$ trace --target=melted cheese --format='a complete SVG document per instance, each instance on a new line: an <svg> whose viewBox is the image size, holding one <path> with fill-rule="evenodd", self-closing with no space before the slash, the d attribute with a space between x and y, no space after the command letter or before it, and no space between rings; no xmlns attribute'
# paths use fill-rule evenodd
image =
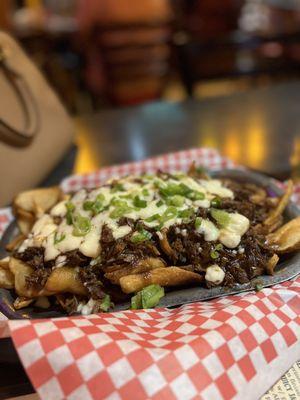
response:
<svg viewBox="0 0 300 400"><path fill-rule="evenodd" d="M203 194L204 198L200 200L194 200L189 196L181 196L181 203L175 207L177 211L173 218L172 214L163 220L161 228L168 228L175 224L180 224L185 220L180 217L180 211L192 210L197 211L198 208L209 208L214 197L233 198L233 192L222 185L221 181L215 180L198 180L183 174L164 178L158 176L137 178L130 176L118 180L118 185L115 185L115 179L111 180L112 188L108 184L88 192L84 189L80 190L68 199L72 204L71 215L79 215L88 221L89 226L86 234L78 236L72 224L67 224L67 199L54 206L50 212L41 216L35 224L29 236L22 244L19 251L23 251L30 246L43 246L45 250L45 261L60 259L62 253L78 249L85 255L94 259L100 255L101 249L100 241L102 229L105 224L111 229L113 237L117 240L131 233L131 228L127 225L121 225L117 222L121 216L137 220L142 220L147 227L155 227L161 224L160 219L169 210L170 204L160 191L159 187L165 187L169 184L175 186L183 184L191 190ZM229 227L220 231L210 220L203 220L198 230L207 241L217 241L219 237L227 247L239 244L240 238L247 226L246 222L236 215L232 217ZM85 206L86 201L92 202L99 201L103 210L94 215L92 210ZM114 219L113 212L118 208L118 204L123 204L122 215ZM140 201L145 202L142 206L133 202L136 198ZM55 217L60 217L61 221L56 222ZM146 221L158 215L157 219ZM57 266L64 265L59 260Z"/></svg>
<svg viewBox="0 0 300 400"><path fill-rule="evenodd" d="M218 240L220 231L219 230L211 221L203 219L200 226L197 230L198 232L203 234L206 241L214 241Z"/></svg>
<svg viewBox="0 0 300 400"><path fill-rule="evenodd" d="M241 238L249 228L250 222L246 217L238 213L230 214L230 219L229 223L225 228L220 231L219 241L225 246L229 248L236 248L240 244Z"/></svg>
<svg viewBox="0 0 300 400"><path fill-rule="evenodd" d="M222 268L221 268L216 264L210 266L206 269L205 280L214 284L217 285L221 284L223 282L225 275L225 273Z"/></svg>

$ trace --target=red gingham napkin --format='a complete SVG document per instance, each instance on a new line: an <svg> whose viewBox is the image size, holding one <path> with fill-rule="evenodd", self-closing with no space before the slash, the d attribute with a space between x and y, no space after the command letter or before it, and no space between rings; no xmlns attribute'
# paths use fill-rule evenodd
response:
<svg viewBox="0 0 300 400"><path fill-rule="evenodd" d="M96 315L32 321L9 321L9 328L20 358L35 388L42 399L111 399L167 399L205 399L210 400L229 399L254 400L267 391L300 356L300 278L292 281L263 290L258 293L242 294L184 306L172 310L164 309L128 311ZM159 168L166 170L185 169L193 159L209 168L231 167L234 163L220 156L216 151L208 149L195 149L140 162L106 168L98 172L80 177L73 176L63 182L62 187L67 190L76 190L83 186L93 186L110 177L135 172L149 171ZM300 185L295 191L294 200L300 201Z"/></svg>

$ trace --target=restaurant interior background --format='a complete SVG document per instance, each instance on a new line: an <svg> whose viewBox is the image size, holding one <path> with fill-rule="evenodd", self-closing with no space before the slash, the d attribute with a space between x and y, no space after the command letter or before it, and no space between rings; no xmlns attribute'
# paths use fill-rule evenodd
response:
<svg viewBox="0 0 300 400"><path fill-rule="evenodd" d="M293 0L0 0L0 28L7 30L19 40L36 63L43 71L60 96L67 109L75 116L81 114L114 107L119 108L157 100L178 101L192 97L198 99L225 95L299 78L300 72L300 0ZM78 126L77 143L83 155L77 158L75 172L87 172L94 169L92 159L85 151L83 128ZM299 157L299 142L293 157ZM259 125L255 134L259 138ZM234 153L234 147L230 146L230 151Z"/></svg>

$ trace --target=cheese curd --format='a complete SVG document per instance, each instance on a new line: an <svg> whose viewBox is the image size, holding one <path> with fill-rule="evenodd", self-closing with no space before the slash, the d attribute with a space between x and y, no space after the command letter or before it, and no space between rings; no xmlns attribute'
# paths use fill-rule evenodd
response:
<svg viewBox="0 0 300 400"><path fill-rule="evenodd" d="M213 264L206 269L205 280L214 284L217 285L221 284L223 282L225 275L225 273L222 268L217 265L218 264Z"/></svg>
<svg viewBox="0 0 300 400"><path fill-rule="evenodd" d="M225 246L232 249L237 247L240 243L242 237L246 232L249 228L250 222L246 217L238 213L233 213L228 215L230 215L230 219L228 225L220 231L219 241Z"/></svg>

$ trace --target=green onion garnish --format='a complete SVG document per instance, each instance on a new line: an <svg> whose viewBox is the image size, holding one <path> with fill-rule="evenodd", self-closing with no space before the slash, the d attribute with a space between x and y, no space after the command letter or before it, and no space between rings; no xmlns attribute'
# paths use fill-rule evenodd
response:
<svg viewBox="0 0 300 400"><path fill-rule="evenodd" d="M191 199L192 200L204 200L205 198L205 197L204 193L196 191L194 191L187 195L187 197Z"/></svg>
<svg viewBox="0 0 300 400"><path fill-rule="evenodd" d="M149 192L145 187L142 191L143 196L149 196L150 193Z"/></svg>
<svg viewBox="0 0 300 400"><path fill-rule="evenodd" d="M136 295L131 298L131 309L137 310L138 309L142 309L142 298L141 291L136 294Z"/></svg>
<svg viewBox="0 0 300 400"><path fill-rule="evenodd" d="M73 223L73 211L75 210L75 206L72 202L68 201L65 205L67 209L66 218L67 224L70 225Z"/></svg>
<svg viewBox="0 0 300 400"><path fill-rule="evenodd" d="M153 284L144 288L134 296L131 299L131 309L139 309L144 308L142 309L152 308L156 306L159 302L162 297L164 297L164 288L158 285L154 284Z"/></svg>
<svg viewBox="0 0 300 400"><path fill-rule="evenodd" d="M161 207L164 203L162 200L158 200L160 201L157 201L156 205L157 207Z"/></svg>
<svg viewBox="0 0 300 400"><path fill-rule="evenodd" d="M177 215L177 208L173 206L169 206L162 215L160 219L161 222L165 222L176 217Z"/></svg>
<svg viewBox="0 0 300 400"><path fill-rule="evenodd" d="M123 185L124 184L119 183L115 183L117 184L114 184L111 190L112 194L113 193L120 191L124 191L125 189Z"/></svg>
<svg viewBox="0 0 300 400"><path fill-rule="evenodd" d="M139 232L135 232L131 237L131 239L130 239L132 243L139 243L144 241L149 240L151 239L152 235L151 233L143 229L142 228Z"/></svg>
<svg viewBox="0 0 300 400"><path fill-rule="evenodd" d="M215 219L220 227L224 228L229 224L230 220L230 214L225 211L213 208L210 211L211 216Z"/></svg>
<svg viewBox="0 0 300 400"><path fill-rule="evenodd" d="M100 309L104 312L108 312L109 310L112 306L113 305L111 301L110 296L107 294L106 294L103 300L100 305Z"/></svg>
<svg viewBox="0 0 300 400"><path fill-rule="evenodd" d="M84 217L79 214L76 214L73 218L73 224L74 228L72 234L75 236L85 236L91 229L91 223L89 219L89 218Z"/></svg>
<svg viewBox="0 0 300 400"><path fill-rule="evenodd" d="M216 197L212 199L211 204L212 207L219 208L221 206L222 202L220 197Z"/></svg>
<svg viewBox="0 0 300 400"><path fill-rule="evenodd" d="M59 243L65 239L66 235L64 234L62 234L59 236L58 232L55 232L54 237L54 243L55 245Z"/></svg>
<svg viewBox="0 0 300 400"><path fill-rule="evenodd" d="M144 220L147 222L151 222L159 220L161 216L159 214L155 214L150 217Z"/></svg>
<svg viewBox="0 0 300 400"><path fill-rule="evenodd" d="M210 257L213 259L217 259L219 256L219 251L223 249L223 245L220 243L216 245L212 251L211 250Z"/></svg>
<svg viewBox="0 0 300 400"><path fill-rule="evenodd" d="M178 217L183 219L188 220L193 217L194 213L194 210L191 208L187 209L181 210L178 212Z"/></svg>
<svg viewBox="0 0 300 400"><path fill-rule="evenodd" d="M174 206L179 207L183 206L185 200L183 196L178 195L174 195L176 196L171 197L169 201L169 204Z"/></svg>
<svg viewBox="0 0 300 400"><path fill-rule="evenodd" d="M215 250L212 250L210 253L210 257L213 259L217 259L219 257L219 253Z"/></svg>
<svg viewBox="0 0 300 400"><path fill-rule="evenodd" d="M83 209L86 211L92 211L94 204L94 202L89 200L88 200L84 202L83 205Z"/></svg>
<svg viewBox="0 0 300 400"><path fill-rule="evenodd" d="M133 201L133 205L138 208L145 208L147 207L147 203L146 201L139 198L139 196L135 196Z"/></svg>
<svg viewBox="0 0 300 400"><path fill-rule="evenodd" d="M202 218L198 217L196 217L195 222L195 228L198 229L200 228L202 222Z"/></svg>

